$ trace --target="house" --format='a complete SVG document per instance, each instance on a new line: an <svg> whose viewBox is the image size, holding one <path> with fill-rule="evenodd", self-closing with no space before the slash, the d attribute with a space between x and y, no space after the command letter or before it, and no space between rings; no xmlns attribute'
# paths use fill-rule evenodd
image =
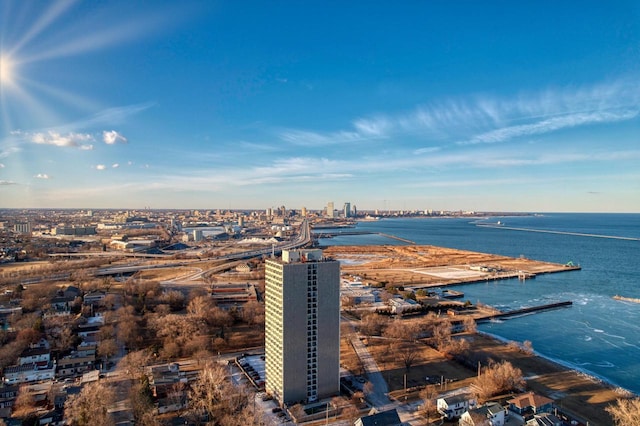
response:
<svg viewBox="0 0 640 426"><path fill-rule="evenodd" d="M84 295L83 302L86 305L100 305L106 296L106 293L103 291L94 291L88 293Z"/></svg>
<svg viewBox="0 0 640 426"><path fill-rule="evenodd" d="M436 402L436 407L438 412L449 420L460 417L463 413L471 408L474 408L477 402L473 396L469 394L459 394L442 398L438 398Z"/></svg>
<svg viewBox="0 0 640 426"><path fill-rule="evenodd" d="M560 419L554 415L547 413L542 413L544 414L536 415L525 423L528 426L563 426L565 423Z"/></svg>
<svg viewBox="0 0 640 426"><path fill-rule="evenodd" d="M188 406L187 402L187 398L186 391L176 392L176 394L170 397L164 398L159 399L156 404L157 408L157 413L161 414L178 411L183 409Z"/></svg>
<svg viewBox="0 0 640 426"><path fill-rule="evenodd" d="M506 418L504 409L499 403L491 402L477 408L469 410L463 413L459 421L459 425L468 426L486 426L484 425L493 426L504 426Z"/></svg>
<svg viewBox="0 0 640 426"><path fill-rule="evenodd" d="M9 385L0 383L0 408L12 407L18 394L19 390L19 386L15 385Z"/></svg>
<svg viewBox="0 0 640 426"><path fill-rule="evenodd" d="M75 297L70 297L58 296L50 299L51 309L51 313L60 315L69 314L71 309L71 305L73 304Z"/></svg>
<svg viewBox="0 0 640 426"><path fill-rule="evenodd" d="M88 371L94 369L95 359L95 355L91 355L89 356L81 357L77 356L60 358L57 362L57 378L75 377L79 376Z"/></svg>
<svg viewBox="0 0 640 426"><path fill-rule="evenodd" d="M50 362L41 365L34 363L22 365L18 365L6 367L3 372L4 378L4 382L7 384L16 384L33 382L53 379L55 375L55 364Z"/></svg>
<svg viewBox="0 0 640 426"><path fill-rule="evenodd" d="M187 384L188 380L185 373L180 371L179 363L172 363L167 365L152 367L150 370L149 385L152 392L153 396L159 399L166 398L178 387L181 382Z"/></svg>
<svg viewBox="0 0 640 426"><path fill-rule="evenodd" d="M74 355L78 357L82 357L93 356L95 357L97 348L97 344L87 344L84 342L77 346L76 351Z"/></svg>
<svg viewBox="0 0 640 426"><path fill-rule="evenodd" d="M552 410L554 401L544 396L536 394L533 392L529 392L517 396L507 401L508 407L509 410L525 418L540 413L550 413Z"/></svg>
<svg viewBox="0 0 640 426"><path fill-rule="evenodd" d="M80 296L81 295L81 291L78 287L74 286L67 286L63 292L62 295L64 297L75 298Z"/></svg>
<svg viewBox="0 0 640 426"><path fill-rule="evenodd" d="M358 419L354 422L354 426L398 426L402 425L402 423L396 410L397 409L389 410L369 415Z"/></svg>
<svg viewBox="0 0 640 426"><path fill-rule="evenodd" d="M28 348L24 350L21 354L18 359L18 364L23 365L35 363L49 363L50 359L50 350L47 348L38 347L34 348Z"/></svg>

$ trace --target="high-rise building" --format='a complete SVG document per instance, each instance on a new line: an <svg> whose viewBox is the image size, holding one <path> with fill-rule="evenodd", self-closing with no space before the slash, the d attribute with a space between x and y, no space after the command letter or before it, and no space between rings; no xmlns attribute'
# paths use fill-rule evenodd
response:
<svg viewBox="0 0 640 426"><path fill-rule="evenodd" d="M25 223L16 223L14 226L14 232L22 234L29 234L29 236L32 232L32 225L29 221Z"/></svg>
<svg viewBox="0 0 640 426"><path fill-rule="evenodd" d="M346 218L351 217L351 206L350 202L345 202L344 207L344 217Z"/></svg>
<svg viewBox="0 0 640 426"><path fill-rule="evenodd" d="M328 202L327 207L326 214L327 218L334 218L334 202L330 201L332 202Z"/></svg>
<svg viewBox="0 0 640 426"><path fill-rule="evenodd" d="M282 403L288 404L300 401L310 402L337 394L339 389L340 327L340 303L339 299L340 275L339 261L323 258L321 249L306 250L283 250L282 259L267 259L265 268L266 332L265 338L266 364L266 390Z"/></svg>

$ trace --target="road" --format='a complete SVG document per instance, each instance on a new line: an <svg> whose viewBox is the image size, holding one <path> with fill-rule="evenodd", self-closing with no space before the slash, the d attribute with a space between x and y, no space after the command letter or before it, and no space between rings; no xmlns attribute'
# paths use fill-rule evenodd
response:
<svg viewBox="0 0 640 426"><path fill-rule="evenodd" d="M304 246L310 243L312 239L309 221L305 219L300 226L300 230L296 238L291 241L283 242L268 248L247 251L229 254L208 259L207 261L223 260L238 261L271 254L279 254L284 250L292 249ZM128 273L134 273L141 270L146 270L184 266L188 266L196 261L182 260L170 263L148 265L122 265L97 269L93 272L87 270L87 273L94 276L99 276L116 275ZM140 253L106 252L83 252L81 253L51 254L51 256L123 256L144 257ZM59 274L36 277L25 278L21 284L34 284L44 281L69 279L71 273L57 273ZM166 258L168 255L153 255L149 257L160 258ZM206 270L193 275L195 276L208 273L213 270ZM198 278L182 277L181 279L191 281Z"/></svg>

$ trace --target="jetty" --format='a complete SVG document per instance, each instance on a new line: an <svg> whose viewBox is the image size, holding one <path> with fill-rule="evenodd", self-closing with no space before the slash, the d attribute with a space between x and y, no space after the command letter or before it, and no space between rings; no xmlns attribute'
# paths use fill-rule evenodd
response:
<svg viewBox="0 0 640 426"><path fill-rule="evenodd" d="M479 323L488 322L494 319L505 319L516 316L524 314L538 312L558 308L571 306L574 303L571 301L564 301L560 302L542 305L524 308L507 311L502 311L498 313L488 315L476 318L476 322Z"/></svg>

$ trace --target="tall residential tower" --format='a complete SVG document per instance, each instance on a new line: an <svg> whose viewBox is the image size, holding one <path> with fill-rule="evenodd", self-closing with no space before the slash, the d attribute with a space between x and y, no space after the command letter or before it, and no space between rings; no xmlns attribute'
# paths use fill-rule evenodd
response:
<svg viewBox="0 0 640 426"><path fill-rule="evenodd" d="M308 250L283 250L282 259L270 259L266 261L265 289L266 309L266 390L282 403L313 402L319 399L337 394L339 390L340 323L340 303L339 299L340 275L339 261L324 258L320 249Z"/></svg>

